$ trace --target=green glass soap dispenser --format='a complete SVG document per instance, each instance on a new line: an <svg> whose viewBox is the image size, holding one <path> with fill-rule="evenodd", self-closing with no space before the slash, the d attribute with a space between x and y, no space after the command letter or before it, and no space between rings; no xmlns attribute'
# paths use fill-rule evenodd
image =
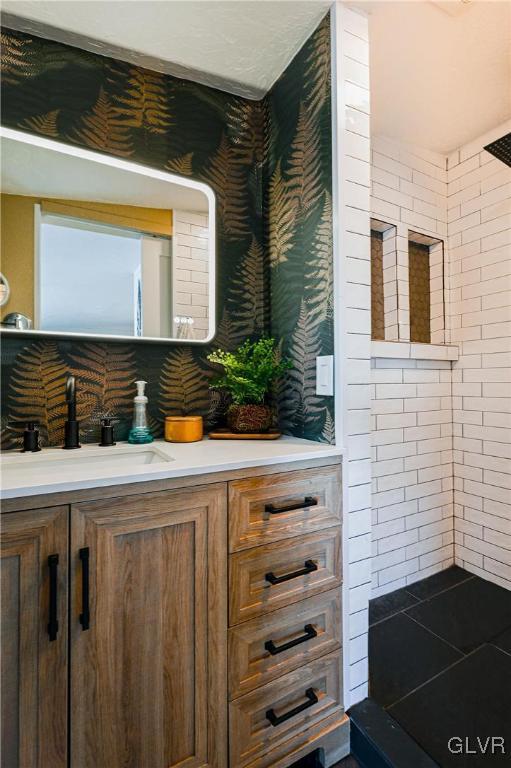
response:
<svg viewBox="0 0 511 768"><path fill-rule="evenodd" d="M137 393L134 399L134 411L133 424L128 437L128 442L132 444L140 444L151 443L154 439L147 425L147 407L148 399L145 392L146 381L136 381Z"/></svg>

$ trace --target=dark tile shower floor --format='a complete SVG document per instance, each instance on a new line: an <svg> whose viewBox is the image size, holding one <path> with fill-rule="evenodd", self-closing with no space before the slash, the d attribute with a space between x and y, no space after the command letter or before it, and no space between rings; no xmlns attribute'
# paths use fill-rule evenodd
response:
<svg viewBox="0 0 511 768"><path fill-rule="evenodd" d="M456 566L412 585L371 601L369 613L370 628L369 639L370 697L383 707L441 768L488 768L494 765L511 767L511 592L473 575ZM491 736L504 739L504 755L498 741L487 741Z"/></svg>

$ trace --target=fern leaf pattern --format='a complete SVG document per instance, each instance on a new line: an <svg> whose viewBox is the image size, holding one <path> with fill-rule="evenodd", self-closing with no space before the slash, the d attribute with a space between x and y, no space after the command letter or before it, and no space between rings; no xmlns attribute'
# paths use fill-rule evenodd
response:
<svg viewBox="0 0 511 768"><path fill-rule="evenodd" d="M189 152L184 155L168 160L166 165L166 169L173 173L184 176L192 176L193 172L193 152Z"/></svg>
<svg viewBox="0 0 511 768"><path fill-rule="evenodd" d="M251 101L200 85L16 31L2 32L2 123L7 126L66 141L208 183L215 191L217 203L219 328L214 344L231 350L247 336L267 332L276 337L283 352L296 360L296 371L276 384L275 393L286 432L323 441L333 434L331 401L314 396L313 355L332 353L332 324L331 236L328 219L331 212L331 153L329 20L327 16L262 101ZM78 377L80 418L94 426L98 413L113 412L129 421L136 373L147 379L152 428L160 432L161 413L209 412L208 382L213 372L205 357L211 347L179 346L98 344L79 340L25 344L21 338L8 337L3 342L4 417L22 419L32 414L41 422L44 442L58 446L62 438L65 372L72 369ZM9 446L19 444L19 436L4 420L2 438ZM213 396L208 418L214 423L225 404Z"/></svg>
<svg viewBox="0 0 511 768"><path fill-rule="evenodd" d="M268 303L268 292L269 286L267 285L264 252L262 247L254 236L250 245L232 281L233 284L231 298L233 304L237 309L236 316L233 322L234 332L239 341L254 334L261 335L267 325Z"/></svg>
<svg viewBox="0 0 511 768"><path fill-rule="evenodd" d="M248 204L246 190L246 178L243 163L235 157L226 135L223 134L217 151L211 160L204 175L205 181L211 185L217 194L217 213L221 227L227 238L243 238L250 234L247 218Z"/></svg>
<svg viewBox="0 0 511 768"><path fill-rule="evenodd" d="M133 150L127 125L119 123L116 111L112 107L110 100L102 87L99 92L97 101L89 112L84 115L81 121L81 125L75 129L71 136L73 140L82 143L88 147L124 157L132 155Z"/></svg>
<svg viewBox="0 0 511 768"><path fill-rule="evenodd" d="M318 123L313 118L304 102L300 104L296 134L292 144L291 151L289 175L292 182L292 186L298 198L301 211L306 216L312 211L319 200L324 188L322 180L320 156L320 140Z"/></svg>
<svg viewBox="0 0 511 768"><path fill-rule="evenodd" d="M333 270L331 179L330 44L330 20L328 14L269 93L266 101L267 129L265 134L266 171L265 210L270 266L272 332L282 344L282 350L293 360L293 369L276 386L279 417L285 430L295 435L325 441L333 440L334 426L330 400L315 394L315 356L333 354Z"/></svg>
<svg viewBox="0 0 511 768"><path fill-rule="evenodd" d="M307 310L305 303L302 299L299 317L296 330L291 339L290 353L294 363L294 368L291 372L291 378L295 380L302 399L305 414L317 414L321 408L317 405L318 398L315 393L316 375L316 359L320 351L320 342L318 325Z"/></svg>
<svg viewBox="0 0 511 768"><path fill-rule="evenodd" d="M269 220L268 224L269 234L269 255L270 265L274 267L286 261L288 253L293 246L294 234L294 228L297 212L296 200L287 181L283 177L279 161L276 167L269 184Z"/></svg>
<svg viewBox="0 0 511 768"><path fill-rule="evenodd" d="M325 410L325 419L320 439L321 441L331 445L335 443L335 423L333 418L328 407Z"/></svg>
<svg viewBox="0 0 511 768"><path fill-rule="evenodd" d="M227 129L237 161L245 165L250 165L261 162L263 158L264 130L264 113L260 102L250 101L239 98L234 98L229 105L226 115Z"/></svg>
<svg viewBox="0 0 511 768"><path fill-rule="evenodd" d="M167 91L165 75L140 68L130 68L129 74L122 95L115 96L112 111L113 118L118 120L121 125L144 129L151 133L164 134L172 124L169 95Z"/></svg>
<svg viewBox="0 0 511 768"><path fill-rule="evenodd" d="M333 300L332 225L332 203L330 194L325 190L323 207L320 221L314 234L313 247L307 259L305 269L305 292L308 308L314 317L321 321L332 315L333 311L332 304Z"/></svg>
<svg viewBox="0 0 511 768"><path fill-rule="evenodd" d="M66 366L59 354L56 342L39 342L25 348L16 358L11 377L9 397L10 411L10 422L16 422L32 420L38 421L42 445L54 445L62 442L66 416L65 387L67 376Z"/></svg>
<svg viewBox="0 0 511 768"><path fill-rule="evenodd" d="M28 52L30 49L31 38L22 39L16 34L6 30L0 34L1 45L2 73L2 80L5 84L13 86L17 85L19 81L31 75L32 71L28 57Z"/></svg>
<svg viewBox="0 0 511 768"><path fill-rule="evenodd" d="M57 125L57 121L60 110L56 109L48 112L42 115L38 115L27 119L20 123L20 128L51 137L59 137L59 131Z"/></svg>
<svg viewBox="0 0 511 768"><path fill-rule="evenodd" d="M226 413L229 403L229 397L223 390L213 389L210 392L210 402L208 412L206 418L206 425L209 430L225 422Z"/></svg>
<svg viewBox="0 0 511 768"><path fill-rule="evenodd" d="M86 416L90 418L93 412L105 415L120 417L125 416L131 412L134 393L134 383L136 376L136 372L133 349L125 345L112 347L102 344L85 342L81 347L79 352L70 354L73 373L77 378L78 389L87 399L87 412Z"/></svg>
<svg viewBox="0 0 511 768"><path fill-rule="evenodd" d="M307 91L307 104L312 117L318 116L324 108L329 106L331 87L330 25L328 15L319 26L316 32L311 38L309 44L310 49L306 61L306 66L304 78Z"/></svg>
<svg viewBox="0 0 511 768"><path fill-rule="evenodd" d="M160 409L163 415L186 415L192 413L206 416L209 407L208 384L206 373L194 358L190 349L182 347L178 347L169 353L164 363L160 378Z"/></svg>
<svg viewBox="0 0 511 768"><path fill-rule="evenodd" d="M222 312L222 316L216 332L214 347L226 350L233 350L235 346L235 332L232 318L228 309L224 307Z"/></svg>
<svg viewBox="0 0 511 768"><path fill-rule="evenodd" d="M305 434L308 426L317 426L317 421L322 412L323 406L315 391L316 377L316 358L320 351L320 339L318 331L318 324L314 322L308 313L304 300L302 300L296 328L292 335L287 353L293 363L293 367L289 372L288 384L284 389L279 402L279 408L288 413L294 413L293 426L299 429L302 435Z"/></svg>

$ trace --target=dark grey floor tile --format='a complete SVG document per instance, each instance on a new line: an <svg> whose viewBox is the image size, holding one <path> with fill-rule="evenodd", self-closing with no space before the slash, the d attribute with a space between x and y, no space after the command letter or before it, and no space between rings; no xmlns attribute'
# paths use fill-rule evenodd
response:
<svg viewBox="0 0 511 768"><path fill-rule="evenodd" d="M387 618L407 608L417 604L417 599L411 595L407 589L402 588L372 600L369 602L369 623L370 625Z"/></svg>
<svg viewBox="0 0 511 768"><path fill-rule="evenodd" d="M434 760L443 768L486 768L511 765L511 657L491 645L485 645L472 654L390 708L389 712ZM492 755L490 741L485 754L483 750L486 738L493 736L504 738L505 755L497 744ZM464 748L464 753L452 753L449 749L449 739L457 737L451 744L452 749ZM467 754L466 749L466 737L471 750L475 750L475 754ZM479 736L482 747L476 741Z"/></svg>
<svg viewBox="0 0 511 768"><path fill-rule="evenodd" d="M370 697L349 708L351 731L351 748L356 758L364 768L432 768L438 768L437 764L432 759L387 711L380 706Z"/></svg>
<svg viewBox="0 0 511 768"><path fill-rule="evenodd" d="M461 654L412 620L406 614L400 613L371 627L369 633L369 661L370 695L381 706L385 707L395 702L461 658Z"/></svg>
<svg viewBox="0 0 511 768"><path fill-rule="evenodd" d="M407 591L419 600L428 599L441 592L453 586L474 577L473 575L458 566L454 566L449 568L406 587Z"/></svg>
<svg viewBox="0 0 511 768"><path fill-rule="evenodd" d="M355 759L352 755L348 755L348 756L339 762L335 764L332 768L360 768L360 765Z"/></svg>
<svg viewBox="0 0 511 768"><path fill-rule="evenodd" d="M440 594L407 610L406 613L434 633L465 653L469 653L484 643L491 640L511 626L511 592L478 577L475 577L460 584L456 587Z"/></svg>
<svg viewBox="0 0 511 768"><path fill-rule="evenodd" d="M511 655L511 628L510 628L492 640L493 645L497 646L500 649Z"/></svg>

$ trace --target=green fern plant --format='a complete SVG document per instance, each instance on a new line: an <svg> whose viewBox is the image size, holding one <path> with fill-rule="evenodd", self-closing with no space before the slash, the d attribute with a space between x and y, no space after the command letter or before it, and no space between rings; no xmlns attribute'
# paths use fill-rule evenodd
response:
<svg viewBox="0 0 511 768"><path fill-rule="evenodd" d="M247 340L234 352L227 352L220 349L208 355L208 359L224 368L224 375L213 381L212 386L227 390L230 394L235 405L262 404L273 382L292 366L291 361L284 358L279 360L275 346L275 339L264 337L254 342Z"/></svg>

